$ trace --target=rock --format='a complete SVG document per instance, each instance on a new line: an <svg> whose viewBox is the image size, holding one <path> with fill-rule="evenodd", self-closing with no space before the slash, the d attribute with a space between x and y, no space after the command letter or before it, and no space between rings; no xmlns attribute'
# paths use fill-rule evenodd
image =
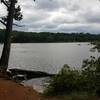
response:
<svg viewBox="0 0 100 100"><path fill-rule="evenodd" d="M50 74L45 72L37 71L28 70L18 69L9 69L9 70L11 74L12 78L22 80L26 80L34 78L46 77L50 77L55 75L54 74Z"/></svg>

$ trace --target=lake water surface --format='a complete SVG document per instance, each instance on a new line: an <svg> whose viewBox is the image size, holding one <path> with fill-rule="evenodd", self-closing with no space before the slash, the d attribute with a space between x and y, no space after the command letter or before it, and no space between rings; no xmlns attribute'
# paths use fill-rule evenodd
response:
<svg viewBox="0 0 100 100"><path fill-rule="evenodd" d="M91 56L99 57L100 54L96 51L97 52L90 52L90 50L92 47L93 46L88 43L35 43L21 44L17 43L19 44L12 44L10 60L9 64L9 68L16 68L32 70L39 71L43 71L51 73L56 73L61 69L64 64L67 64L78 69L80 69L82 64L82 62L84 59L88 59ZM40 84L41 82L38 80L34 79L25 83L30 84L32 84L32 82L36 84ZM0 45L0 55L2 50L2 45Z"/></svg>
<svg viewBox="0 0 100 100"><path fill-rule="evenodd" d="M71 66L71 67L80 68L83 60L89 58L90 56L94 56L98 57L99 55L99 53L97 52L90 52L90 49L93 47L87 43L33 43L31 44L12 44L11 54L10 59L9 68L15 68L28 69L48 72L51 73L55 73L59 71L65 63L66 64L67 64Z"/></svg>

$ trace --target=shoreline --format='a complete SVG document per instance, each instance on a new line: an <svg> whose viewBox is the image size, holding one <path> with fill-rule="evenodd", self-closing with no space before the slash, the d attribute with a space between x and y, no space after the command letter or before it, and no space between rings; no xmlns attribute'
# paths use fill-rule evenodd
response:
<svg viewBox="0 0 100 100"><path fill-rule="evenodd" d="M100 100L98 97L90 95L89 98L87 95L85 98L84 94L80 95L82 94L70 95L58 95L51 97L53 96L45 96L42 94L38 92L33 88L29 86L25 86L10 79L4 75L4 77L1 77L1 73L0 76L0 100L86 100L84 99L89 100Z"/></svg>

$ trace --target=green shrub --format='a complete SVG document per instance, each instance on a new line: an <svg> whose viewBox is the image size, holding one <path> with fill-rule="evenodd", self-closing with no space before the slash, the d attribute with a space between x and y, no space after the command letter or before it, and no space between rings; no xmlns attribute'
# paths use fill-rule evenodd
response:
<svg viewBox="0 0 100 100"><path fill-rule="evenodd" d="M46 86L46 88L44 92L45 94L54 95L64 94L68 94L76 92L80 92L95 93L99 96L100 96L100 58L96 59L95 57L92 57L88 60L83 61L83 63L82 70L80 71L74 69L74 70L70 68L67 64L63 66L63 67L59 72L58 74L51 78Z"/></svg>
<svg viewBox="0 0 100 100"><path fill-rule="evenodd" d="M79 78L80 74L77 70L71 70L69 66L68 65L64 65L60 72L52 78L51 79L49 82L50 83L46 86L46 90L44 92L47 94L52 94L52 95L56 94L71 93L73 91L74 91L78 90L78 86L77 83L80 77Z"/></svg>
<svg viewBox="0 0 100 100"><path fill-rule="evenodd" d="M87 84L86 88L89 88L87 89L91 91L92 90L96 92L96 94L100 96L100 56L97 60L96 58L91 56L91 57L90 61L89 59L84 61L83 64L82 69L83 67L82 74L85 78L86 81L87 79L87 83L85 84Z"/></svg>

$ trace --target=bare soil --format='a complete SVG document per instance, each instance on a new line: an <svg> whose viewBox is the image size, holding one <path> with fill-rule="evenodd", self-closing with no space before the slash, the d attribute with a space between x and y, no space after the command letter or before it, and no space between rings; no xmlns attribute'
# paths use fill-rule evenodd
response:
<svg viewBox="0 0 100 100"><path fill-rule="evenodd" d="M27 87L13 81L8 79L9 78L0 78L0 100L42 100L40 98L40 94L38 93L33 89L31 88L33 87Z"/></svg>

